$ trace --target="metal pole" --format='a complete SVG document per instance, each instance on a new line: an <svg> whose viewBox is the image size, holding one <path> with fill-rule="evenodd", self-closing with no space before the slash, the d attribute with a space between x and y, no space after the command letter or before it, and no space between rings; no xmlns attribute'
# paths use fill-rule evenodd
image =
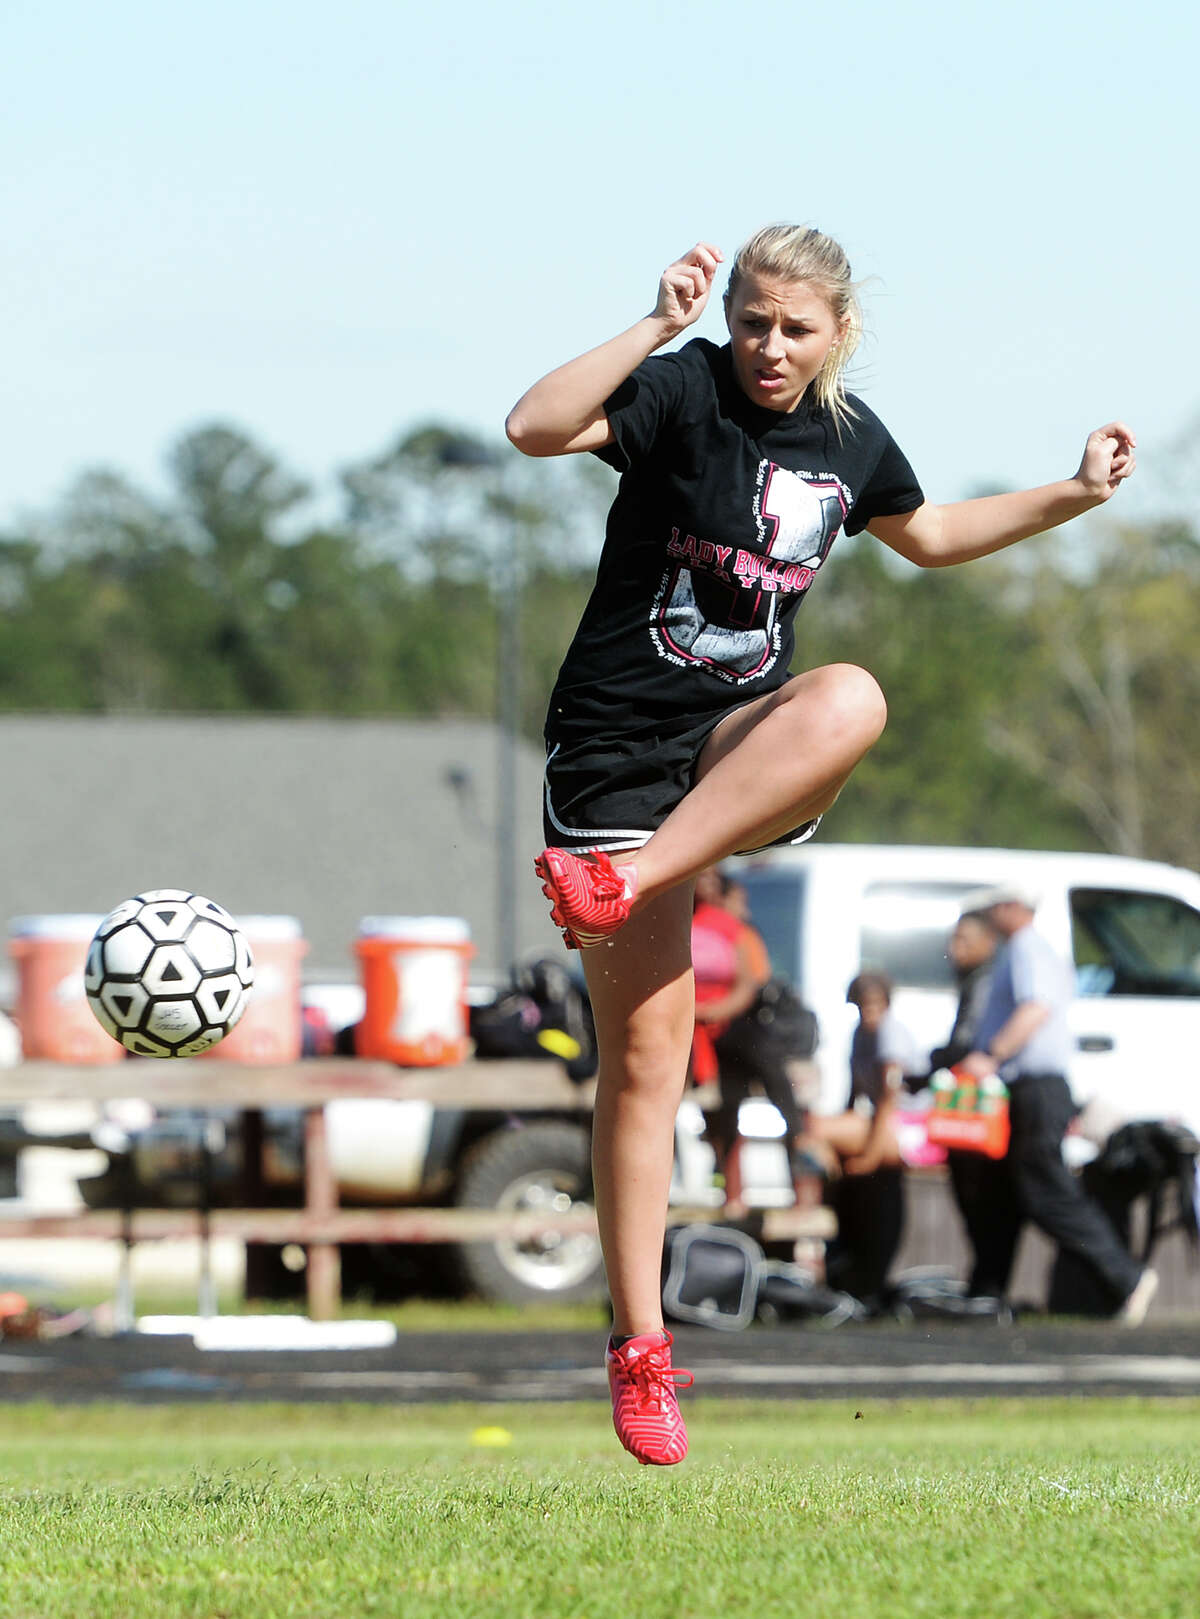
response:
<svg viewBox="0 0 1200 1619"><path fill-rule="evenodd" d="M494 862L496 869L495 947L502 972L512 967L518 948L516 868L517 858L517 742L520 725L520 576L515 498L507 486L508 458L487 445L465 436L448 438L436 452L441 465L448 468L490 468L490 499L499 527L494 579L497 623L496 716L498 743Z"/></svg>
<svg viewBox="0 0 1200 1619"><path fill-rule="evenodd" d="M338 1207L338 1190L329 1153L324 1107L313 1106L306 1109L304 1119L304 1140L305 1210L319 1231ZM326 1236L322 1240L310 1241L307 1246L307 1304L310 1318L315 1321L336 1319L340 1302L340 1253L337 1243Z"/></svg>
<svg viewBox="0 0 1200 1619"><path fill-rule="evenodd" d="M217 1297L212 1262L211 1239L211 1219L213 1196L213 1170L215 1157L224 1151L226 1143L226 1133L222 1122L209 1115L202 1118L200 1142L199 1268L197 1314L204 1321L217 1315Z"/></svg>
<svg viewBox="0 0 1200 1619"><path fill-rule="evenodd" d="M518 958L516 865L518 812L517 749L520 721L520 589L515 518L509 513L499 544L497 605L499 621L497 644L498 661L497 696L498 749L496 834L497 838L496 935L501 970L507 972Z"/></svg>
<svg viewBox="0 0 1200 1619"><path fill-rule="evenodd" d="M114 1330L118 1333L132 1332L136 1325L136 1315L132 1269L134 1245L133 1218L132 1206L124 1206L121 1211L121 1243L118 1276L114 1307Z"/></svg>

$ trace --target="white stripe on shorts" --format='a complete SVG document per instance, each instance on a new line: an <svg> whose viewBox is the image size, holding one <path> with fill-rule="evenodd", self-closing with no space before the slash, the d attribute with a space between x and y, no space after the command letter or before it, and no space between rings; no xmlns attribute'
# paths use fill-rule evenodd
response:
<svg viewBox="0 0 1200 1619"><path fill-rule="evenodd" d="M555 812L550 794L549 767L561 744L556 744L547 758L544 774L544 792L547 817L556 830L569 841L561 845L576 853L619 851L643 847L653 835L652 831L637 829L576 829L565 824ZM740 855L757 854L773 847L800 845L812 837L821 823L822 816L818 816L796 828L796 835L789 838L781 838L770 844L743 851L736 851Z"/></svg>
<svg viewBox="0 0 1200 1619"><path fill-rule="evenodd" d="M545 806L549 822L571 842L562 845L577 853L604 851L617 851L644 846L653 834L650 830L634 829L576 829L565 824L555 812L550 794L549 768L561 744L556 744L547 757L544 775Z"/></svg>

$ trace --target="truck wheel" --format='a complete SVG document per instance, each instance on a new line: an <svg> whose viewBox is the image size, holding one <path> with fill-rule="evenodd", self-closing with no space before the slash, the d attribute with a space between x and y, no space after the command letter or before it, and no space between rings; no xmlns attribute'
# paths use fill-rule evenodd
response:
<svg viewBox="0 0 1200 1619"><path fill-rule="evenodd" d="M586 1129L572 1124L537 1123L494 1133L481 1140L465 1155L455 1199L458 1207L565 1213L591 1201L590 1142ZM460 1244L458 1252L464 1280L471 1290L495 1302L526 1303L536 1300L591 1302L605 1297L605 1281L598 1238L592 1233L564 1234L548 1233L531 1240L506 1239Z"/></svg>

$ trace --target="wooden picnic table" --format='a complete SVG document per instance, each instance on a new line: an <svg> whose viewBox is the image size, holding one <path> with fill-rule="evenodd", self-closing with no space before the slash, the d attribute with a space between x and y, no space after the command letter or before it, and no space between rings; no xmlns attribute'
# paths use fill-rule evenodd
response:
<svg viewBox="0 0 1200 1619"><path fill-rule="evenodd" d="M253 1065L204 1057L181 1061L140 1057L101 1065L69 1065L46 1061L29 1061L0 1071L0 1107L58 1100L106 1102L135 1097L157 1107L311 1107L347 1097L434 1101L438 1106L530 1110L550 1107L587 1113L592 1108L594 1085L573 1085L561 1064L551 1061L471 1061L448 1067L400 1067L387 1062L351 1057L316 1058L283 1065Z"/></svg>
<svg viewBox="0 0 1200 1619"><path fill-rule="evenodd" d="M78 1237L121 1241L126 1258L136 1242L184 1236L231 1236L246 1242L295 1243L306 1247L307 1310L314 1321L334 1318L340 1303L340 1242L456 1242L596 1231L594 1211L582 1208L565 1213L406 1207L341 1209L328 1143L324 1108L330 1101L363 1098L428 1101L438 1107L489 1110L510 1113L553 1111L589 1115L595 1086L573 1084L559 1063L531 1061L471 1061L452 1067L403 1068L384 1062L345 1057L312 1059L285 1065L254 1065L202 1058L184 1062L138 1058L106 1065L77 1065L32 1060L0 1071L0 1110L50 1101L108 1103L133 1097L156 1108L233 1108L252 1116L269 1107L297 1107L304 1115L304 1194L301 1208L90 1210L0 1218L0 1237ZM765 1241L832 1234L833 1220L828 1210L783 1208L754 1213L748 1223ZM720 1220L719 1210L671 1208L670 1224Z"/></svg>

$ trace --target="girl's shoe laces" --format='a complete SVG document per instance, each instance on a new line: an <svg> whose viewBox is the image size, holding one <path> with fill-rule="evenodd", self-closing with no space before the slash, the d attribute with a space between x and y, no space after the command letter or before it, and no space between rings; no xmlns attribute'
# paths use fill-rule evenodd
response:
<svg viewBox="0 0 1200 1619"><path fill-rule="evenodd" d="M663 1385L667 1384L677 1388L687 1388L693 1386L694 1378L690 1371L671 1367L663 1354L650 1350L638 1356L626 1369L626 1374L636 1386L639 1406L644 1409L650 1406L661 1407L663 1396Z"/></svg>
<svg viewBox="0 0 1200 1619"><path fill-rule="evenodd" d="M617 900L625 897L625 882L616 869L603 867L596 863L589 862L585 868L594 897L601 900Z"/></svg>

